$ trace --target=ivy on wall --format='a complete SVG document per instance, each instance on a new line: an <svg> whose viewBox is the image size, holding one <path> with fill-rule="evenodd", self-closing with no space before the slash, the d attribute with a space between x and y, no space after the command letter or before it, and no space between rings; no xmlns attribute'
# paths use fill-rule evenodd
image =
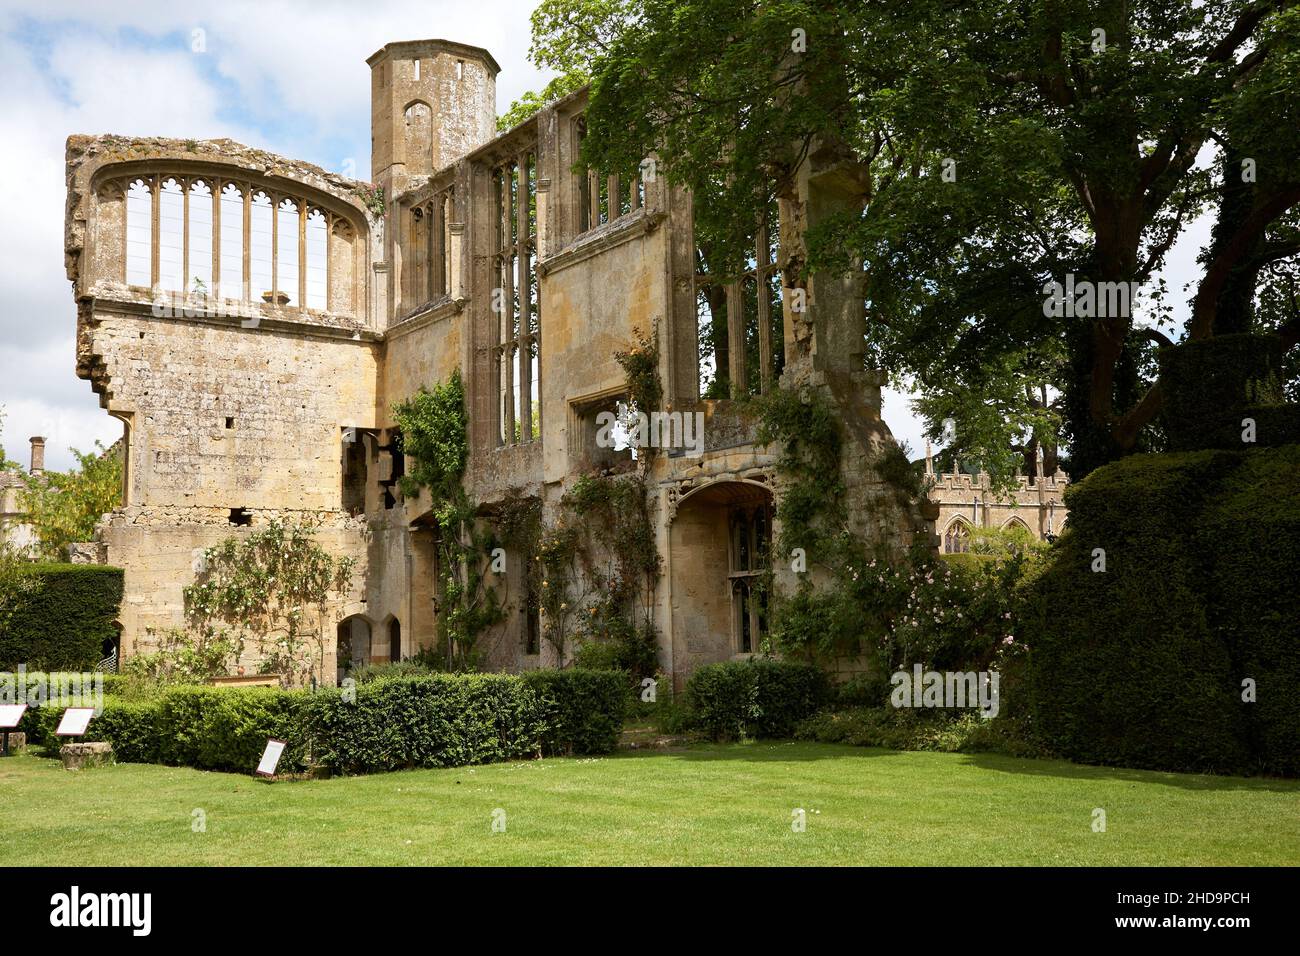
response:
<svg viewBox="0 0 1300 956"><path fill-rule="evenodd" d="M414 498L422 487L428 489L432 498L432 510L438 529L436 544L440 612L438 616L440 665L452 670L473 670L478 664L478 639L484 632L504 619L505 613L495 591L485 583L486 562L495 539L479 520L479 508L463 488L464 472L469 458L464 386L458 369L447 382L418 390L413 396L391 407L400 435L401 450L412 459L408 472L399 480L404 495Z"/></svg>

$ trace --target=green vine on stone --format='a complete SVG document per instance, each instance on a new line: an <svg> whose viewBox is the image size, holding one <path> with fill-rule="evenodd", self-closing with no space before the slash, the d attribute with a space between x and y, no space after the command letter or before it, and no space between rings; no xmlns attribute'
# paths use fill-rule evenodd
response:
<svg viewBox="0 0 1300 956"><path fill-rule="evenodd" d="M400 448L411 459L407 473L399 480L403 494L414 499L422 487L429 491L438 532L435 546L437 553L440 644L443 664L451 670L470 670L478 666L477 641L482 633L504 620L505 614L494 588L486 586L485 567L495 538L479 519L479 508L463 488L464 472L469 458L464 386L458 369L447 382L419 389L413 396L392 406L393 417L400 431Z"/></svg>

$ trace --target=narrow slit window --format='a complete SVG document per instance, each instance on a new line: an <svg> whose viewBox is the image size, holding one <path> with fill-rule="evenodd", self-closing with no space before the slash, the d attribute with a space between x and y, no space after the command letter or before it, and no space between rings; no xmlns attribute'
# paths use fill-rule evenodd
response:
<svg viewBox="0 0 1300 956"><path fill-rule="evenodd" d="M293 200L283 199L278 207L276 264L277 268L276 279L277 290L276 305L299 305L299 207Z"/></svg>
<svg viewBox="0 0 1300 956"><path fill-rule="evenodd" d="M306 268L307 308L317 310L326 310L326 269L327 231L325 215L318 209L312 209L307 218L306 229Z"/></svg>
<svg viewBox="0 0 1300 956"><path fill-rule="evenodd" d="M220 295L226 299L240 301L245 298L244 285L244 194L236 184L228 183L222 188L220 214Z"/></svg>
<svg viewBox="0 0 1300 956"><path fill-rule="evenodd" d="M148 288L152 285L152 194L149 184L138 179L130 183L127 192L126 207L127 217L126 240L126 281L128 285Z"/></svg>
<svg viewBox="0 0 1300 956"><path fill-rule="evenodd" d="M159 195L159 284L165 291L182 292L185 286L183 271L184 241L184 193L179 183L172 177L163 182Z"/></svg>

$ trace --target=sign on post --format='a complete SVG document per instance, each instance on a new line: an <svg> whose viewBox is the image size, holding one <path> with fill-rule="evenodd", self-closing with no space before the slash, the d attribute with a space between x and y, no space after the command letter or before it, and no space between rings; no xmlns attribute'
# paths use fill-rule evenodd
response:
<svg viewBox="0 0 1300 956"><path fill-rule="evenodd" d="M17 726L27 708L27 704L12 704L0 705L0 731L3 737L3 742L0 746L0 756L8 756L10 751L9 731Z"/></svg>
<svg viewBox="0 0 1300 956"><path fill-rule="evenodd" d="M257 776L274 777L278 763L287 744L285 741L272 738L268 738L267 744L256 771Z"/></svg>
<svg viewBox="0 0 1300 956"><path fill-rule="evenodd" d="M95 712L95 708L85 707L71 707L65 709L55 733L56 736L69 737L78 737L84 735L88 729L88 725Z"/></svg>

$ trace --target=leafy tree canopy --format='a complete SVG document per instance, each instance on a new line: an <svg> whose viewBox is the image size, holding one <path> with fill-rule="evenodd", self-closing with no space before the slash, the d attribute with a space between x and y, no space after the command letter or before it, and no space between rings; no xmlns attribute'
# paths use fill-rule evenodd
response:
<svg viewBox="0 0 1300 956"><path fill-rule="evenodd" d="M102 516L121 503L123 464L121 456L96 442L96 452L84 453L71 448L79 467L67 473L45 471L42 475L24 475L25 487L20 495L20 505L37 533L41 555L54 560L61 559L63 550L69 543L92 540L96 525Z"/></svg>
<svg viewBox="0 0 1300 956"><path fill-rule="evenodd" d="M599 169L627 169L654 151L666 176L694 191L698 235L719 263L741 261L754 223L776 198L793 198L801 159L843 160L843 187L856 198L855 208L819 225L783 264L787 287L815 268L862 269L868 361L916 383L932 437L953 417L960 450L999 472L1012 460L1007 447L1065 437L1075 475L1131 451L1157 447L1155 418L1163 399L1154 371L1154 349L1174 337L1208 338L1217 332L1277 329L1290 345L1300 334L1294 263L1300 250L1300 161L1292 133L1300 124L1300 12L1289 0L1150 0L1146 2L885 0L868 4L774 0L545 0L534 15L533 59L542 66L592 79L583 160ZM1192 219L1212 209L1217 223L1192 292L1185 328L1173 328L1173 291L1154 280ZM1050 307L1051 282L1137 284L1145 317L1116 303L1106 315Z"/></svg>

